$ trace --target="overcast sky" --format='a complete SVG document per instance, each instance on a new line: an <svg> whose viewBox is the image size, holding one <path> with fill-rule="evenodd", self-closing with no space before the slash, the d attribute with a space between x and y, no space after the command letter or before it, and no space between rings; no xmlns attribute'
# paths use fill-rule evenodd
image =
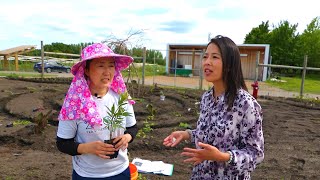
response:
<svg viewBox="0 0 320 180"><path fill-rule="evenodd" d="M139 44L151 48L159 50L165 50L167 43L207 44L209 32L213 36L219 34L227 36L234 40L238 44L242 44L246 34L250 32L253 27L257 27L263 21L269 20L269 25L278 25L280 21L287 20L292 24L298 23L298 32L302 32L314 17L320 16L320 10L317 0L306 0L302 1L288 0L203 0L199 1L183 0L161 0L157 1L149 0L138 0L134 1L124 0L49 0L2 0L0 6L0 50L2 50L22 45L36 45L40 48L40 41L43 40L45 45L54 42L62 42L68 44L76 44L82 42L99 42L105 39L112 34L119 38L124 38L130 30L137 30L144 29L145 33L143 39Z"/></svg>

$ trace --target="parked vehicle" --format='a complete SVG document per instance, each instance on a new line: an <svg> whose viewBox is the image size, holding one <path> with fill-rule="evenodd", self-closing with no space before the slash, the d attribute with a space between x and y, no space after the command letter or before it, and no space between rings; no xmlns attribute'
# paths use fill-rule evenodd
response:
<svg viewBox="0 0 320 180"><path fill-rule="evenodd" d="M44 62L44 71L48 73L55 72L63 72L70 73L71 69L71 67L67 66L64 65L58 62L54 61L49 61L51 62ZM34 69L34 70L39 72L40 74L42 71L42 63L40 62L36 63L35 62Z"/></svg>

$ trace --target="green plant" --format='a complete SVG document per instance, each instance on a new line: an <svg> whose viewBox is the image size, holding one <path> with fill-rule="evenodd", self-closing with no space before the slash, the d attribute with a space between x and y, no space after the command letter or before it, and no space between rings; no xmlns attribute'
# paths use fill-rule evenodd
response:
<svg viewBox="0 0 320 180"><path fill-rule="evenodd" d="M160 91L160 95L163 96L164 96L164 92L162 91Z"/></svg>
<svg viewBox="0 0 320 180"><path fill-rule="evenodd" d="M138 132L136 136L139 138L146 138L148 133L151 133L149 132L153 131L152 125L153 127L154 123L151 123L147 120L148 118L143 122L143 126L142 128L138 130Z"/></svg>
<svg viewBox="0 0 320 180"><path fill-rule="evenodd" d="M148 179L141 174L138 174L138 180L146 180Z"/></svg>
<svg viewBox="0 0 320 180"><path fill-rule="evenodd" d="M27 125L31 123L29 120L17 120L13 122L13 124L14 126L19 125Z"/></svg>
<svg viewBox="0 0 320 180"><path fill-rule="evenodd" d="M147 104L146 107L149 114L145 120L143 122L143 127L138 131L137 136L138 138L143 137L141 138L146 138L148 133L149 133L154 130L153 129L152 127L154 124L153 122L149 122L149 121L153 121L154 119L154 115L155 117L156 109L152 107L154 106L151 104Z"/></svg>
<svg viewBox="0 0 320 180"><path fill-rule="evenodd" d="M154 93L153 92L155 88L156 87L152 86L150 88L150 93Z"/></svg>
<svg viewBox="0 0 320 180"><path fill-rule="evenodd" d="M10 176L6 176L4 180L14 180L15 178ZM143 178L143 180L144 180L144 179Z"/></svg>
<svg viewBox="0 0 320 180"><path fill-rule="evenodd" d="M30 93L33 93L37 91L37 89L33 87L26 87L27 91L28 89Z"/></svg>
<svg viewBox="0 0 320 180"><path fill-rule="evenodd" d="M124 128L122 125L122 123L123 119L127 116L132 116L132 114L126 111L124 107L123 106L127 104L129 95L128 92L127 92L120 94L120 96L117 107L116 106L114 103L111 108L107 107L108 111L107 114L109 114L105 117L103 119L104 124L106 125L110 133L110 139L112 139L112 133L115 132L116 129L120 128Z"/></svg>
<svg viewBox="0 0 320 180"><path fill-rule="evenodd" d="M191 129L191 125L187 123L180 122L179 127L182 128L187 129Z"/></svg>
<svg viewBox="0 0 320 180"><path fill-rule="evenodd" d="M156 112L156 109L152 107L154 106L151 104L147 104L146 106L147 110L150 115L150 116L154 116Z"/></svg>
<svg viewBox="0 0 320 180"><path fill-rule="evenodd" d="M34 131L37 135L38 134L42 133L44 129L47 125L48 121L48 117L51 115L52 111L51 109L50 111L49 111L45 114L42 113L44 112L41 112L36 116L34 120L36 125Z"/></svg>

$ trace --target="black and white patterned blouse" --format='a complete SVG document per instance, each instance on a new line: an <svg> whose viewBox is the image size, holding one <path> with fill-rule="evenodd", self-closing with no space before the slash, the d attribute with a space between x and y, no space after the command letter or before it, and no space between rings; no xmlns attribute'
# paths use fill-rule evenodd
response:
<svg viewBox="0 0 320 180"><path fill-rule="evenodd" d="M262 113L261 108L257 101L246 91L242 89L239 90L233 105L230 111L227 111L227 105L225 97L225 94L220 95L215 102L213 96L214 88L204 93L200 105L200 115L197 124L197 128L192 131L191 141L199 148L197 144L200 142L212 145L219 149L221 152L231 151L234 156L234 161L229 164L225 162L219 162L206 160L194 167L192 173L191 179L208 179L212 180L217 179L221 180L238 179L250 179L250 172L254 170L257 164L261 163L264 157L264 141L262 127Z"/></svg>

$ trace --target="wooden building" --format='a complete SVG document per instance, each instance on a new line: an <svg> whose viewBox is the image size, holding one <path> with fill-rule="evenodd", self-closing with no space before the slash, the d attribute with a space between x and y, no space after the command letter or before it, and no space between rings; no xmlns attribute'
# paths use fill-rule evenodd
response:
<svg viewBox="0 0 320 180"><path fill-rule="evenodd" d="M9 63L8 58L12 56L16 57L15 58L15 71L17 71L19 70L18 55L18 54L22 54L33 50L37 47L33 45L23 45L21 46L20 46L4 50L0 51L0 56L2 56L4 57L3 64L4 70L9 70Z"/></svg>
<svg viewBox="0 0 320 180"><path fill-rule="evenodd" d="M201 64L202 54L205 52L206 44L167 44L166 65L166 70L167 74L173 74L185 76L199 76L201 72ZM270 45L266 44L238 44L241 56L241 62L244 78L247 79L254 80L257 74L258 80L263 81L267 80L267 67L259 67L256 73L256 68L257 60L259 60L259 64L269 64L269 53Z"/></svg>

